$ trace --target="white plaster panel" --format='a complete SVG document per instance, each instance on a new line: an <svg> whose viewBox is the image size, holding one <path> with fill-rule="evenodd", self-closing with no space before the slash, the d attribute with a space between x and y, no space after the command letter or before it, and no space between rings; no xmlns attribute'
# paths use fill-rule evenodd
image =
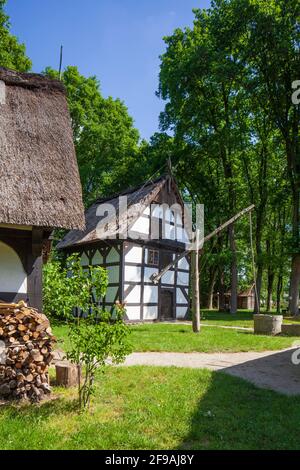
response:
<svg viewBox="0 0 300 470"><path fill-rule="evenodd" d="M126 291L128 288L131 289L131 286L127 284L126 286L126 283L124 287L125 295L124 293L125 299L125 301L129 303L135 303L140 304L141 298L141 286L138 285L134 286L132 290L127 294L126 295Z"/></svg>
<svg viewBox="0 0 300 470"><path fill-rule="evenodd" d="M27 293L27 276L20 259L17 253L10 247L2 242L0 242L0 289L2 292L17 293Z"/></svg>
<svg viewBox="0 0 300 470"><path fill-rule="evenodd" d="M174 271L168 271L162 276L161 281L164 284L170 284L170 285L174 284Z"/></svg>
<svg viewBox="0 0 300 470"><path fill-rule="evenodd" d="M181 289L177 288L176 291L176 303L179 303L188 304L188 302ZM185 289L186 294L188 295L188 289Z"/></svg>
<svg viewBox="0 0 300 470"><path fill-rule="evenodd" d="M141 264L142 262L142 247L140 246L132 246L126 254L125 257L125 262L129 262Z"/></svg>
<svg viewBox="0 0 300 470"><path fill-rule="evenodd" d="M146 285L145 287L144 285L144 303L157 303L158 301L158 287L156 286L150 286Z"/></svg>
<svg viewBox="0 0 300 470"><path fill-rule="evenodd" d="M189 264L185 256L183 259L182 257L182 259L178 261L178 268L180 269L184 269L189 270Z"/></svg>
<svg viewBox="0 0 300 470"><path fill-rule="evenodd" d="M152 282L151 280L151 276L154 274L158 273L158 266L157 268L153 268L145 267L144 276L144 281L147 282Z"/></svg>
<svg viewBox="0 0 300 470"><path fill-rule="evenodd" d="M150 206L148 206L148 208L147 206L143 212L143 215L145 215L149 216L150 214Z"/></svg>
<svg viewBox="0 0 300 470"><path fill-rule="evenodd" d="M124 277L125 282L141 282L141 266L137 266L125 265L125 270Z"/></svg>
<svg viewBox="0 0 300 470"><path fill-rule="evenodd" d="M165 229L164 236L167 239L175 240L175 227L169 224L170 223L165 223L164 226Z"/></svg>
<svg viewBox="0 0 300 470"><path fill-rule="evenodd" d="M189 307L177 307L176 310L176 318L184 318L185 314L186 315L188 308Z"/></svg>
<svg viewBox="0 0 300 470"><path fill-rule="evenodd" d="M177 284L179 285L183 285L188 286L189 284L189 274L184 272L177 272Z"/></svg>
<svg viewBox="0 0 300 470"><path fill-rule="evenodd" d="M156 306L150 306L144 305L143 310L143 318L146 320L154 320L158 318L158 307Z"/></svg>
<svg viewBox="0 0 300 470"><path fill-rule="evenodd" d="M151 207L152 213L152 217L158 218L161 219L163 218L163 208L158 204L153 204Z"/></svg>
<svg viewBox="0 0 300 470"><path fill-rule="evenodd" d="M147 235L149 234L150 224L150 219L148 218L143 217L139 217L135 222L129 231L141 233Z"/></svg>
<svg viewBox="0 0 300 470"><path fill-rule="evenodd" d="M129 320L139 320L140 318L140 306L127 306L126 309L126 313Z"/></svg>

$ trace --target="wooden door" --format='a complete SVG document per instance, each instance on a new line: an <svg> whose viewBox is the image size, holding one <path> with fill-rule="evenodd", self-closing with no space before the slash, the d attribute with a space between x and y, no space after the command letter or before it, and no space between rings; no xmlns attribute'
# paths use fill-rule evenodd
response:
<svg viewBox="0 0 300 470"><path fill-rule="evenodd" d="M168 320L174 318L174 294L172 290L165 289L161 289L160 302L160 320Z"/></svg>

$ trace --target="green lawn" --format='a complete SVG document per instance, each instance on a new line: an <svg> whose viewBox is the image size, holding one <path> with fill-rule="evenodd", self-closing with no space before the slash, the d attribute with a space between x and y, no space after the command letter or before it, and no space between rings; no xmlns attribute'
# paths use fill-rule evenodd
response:
<svg viewBox="0 0 300 470"><path fill-rule="evenodd" d="M205 324L213 324L226 326L245 327L249 327L253 328L253 312L246 310L239 310L236 314L232 314L220 312L216 310L201 310L201 321ZM292 323L296 321L289 318L284 318L283 321L285 323Z"/></svg>
<svg viewBox="0 0 300 470"><path fill-rule="evenodd" d="M131 325L131 341L134 351L163 351L186 352L227 352L277 350L286 348L292 345L293 341L300 339L293 337L273 337L257 335L247 331L209 327L203 326L201 333L197 334L193 333L190 325L180 324L154 323ZM53 328L55 334L59 340L58 347L64 349L68 343L66 326L62 325Z"/></svg>
<svg viewBox="0 0 300 470"><path fill-rule="evenodd" d="M285 397L274 392L259 389L243 380L207 370L198 370L171 368L139 367L121 368L109 368L106 375L99 375L97 379L97 389L92 408L89 413L77 414L76 409L76 393L74 389L65 390L54 388L54 399L39 405L13 405L1 407L0 422L0 449L7 449L267 449L300 449L299 435L300 429L300 398Z"/></svg>
<svg viewBox="0 0 300 470"><path fill-rule="evenodd" d="M248 311L246 310L242 311L238 311L237 314L232 315L232 314L220 312L216 310L201 310L201 319L202 323L207 324L213 324L225 326L246 327L253 328L253 312Z"/></svg>

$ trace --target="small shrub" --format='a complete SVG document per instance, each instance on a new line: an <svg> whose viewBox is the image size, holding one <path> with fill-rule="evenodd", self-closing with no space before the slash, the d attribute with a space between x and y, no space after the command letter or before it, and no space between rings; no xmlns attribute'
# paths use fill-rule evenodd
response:
<svg viewBox="0 0 300 470"><path fill-rule="evenodd" d="M108 282L107 270L98 266L91 266L87 269L82 269L79 255L73 255L67 258L65 268L59 261L53 260L48 263L44 272L44 310L47 315L55 318L64 319L68 322L69 330L70 346L66 357L73 363L77 365L79 402L80 408L88 407L92 396L95 390L94 385L95 372L99 369L104 369L109 360L113 363L122 362L130 351L128 339L129 329L124 322L125 306L117 302L112 312L106 312L99 306L99 302L106 293ZM98 304L93 301L93 296L98 300ZM83 379L81 382L81 369L83 373Z"/></svg>

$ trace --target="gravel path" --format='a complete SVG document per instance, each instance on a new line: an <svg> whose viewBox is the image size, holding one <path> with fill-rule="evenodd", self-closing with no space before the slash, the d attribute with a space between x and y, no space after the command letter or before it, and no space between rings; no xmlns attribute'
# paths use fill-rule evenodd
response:
<svg viewBox="0 0 300 470"><path fill-rule="evenodd" d="M223 353L186 353L156 352L134 353L128 356L123 366L143 365L150 366L170 366L194 368L206 368L212 370L219 371L245 379L260 387L274 390L287 395L300 395L300 365L294 365L292 362L292 353L298 349L290 349L279 351L255 352ZM298 356L300 360L300 351Z"/></svg>
<svg viewBox="0 0 300 470"><path fill-rule="evenodd" d="M300 361L300 349L296 348L290 348L285 350L277 351L253 352L223 353L196 353L156 352L136 352L129 355L122 366L132 366L136 365L151 366L169 366L193 368L204 368L225 373L242 378L260 387L270 389L288 395L300 395L300 364L295 366L292 362L292 354L296 355ZM64 352L56 350L54 362L60 362L63 360Z"/></svg>

